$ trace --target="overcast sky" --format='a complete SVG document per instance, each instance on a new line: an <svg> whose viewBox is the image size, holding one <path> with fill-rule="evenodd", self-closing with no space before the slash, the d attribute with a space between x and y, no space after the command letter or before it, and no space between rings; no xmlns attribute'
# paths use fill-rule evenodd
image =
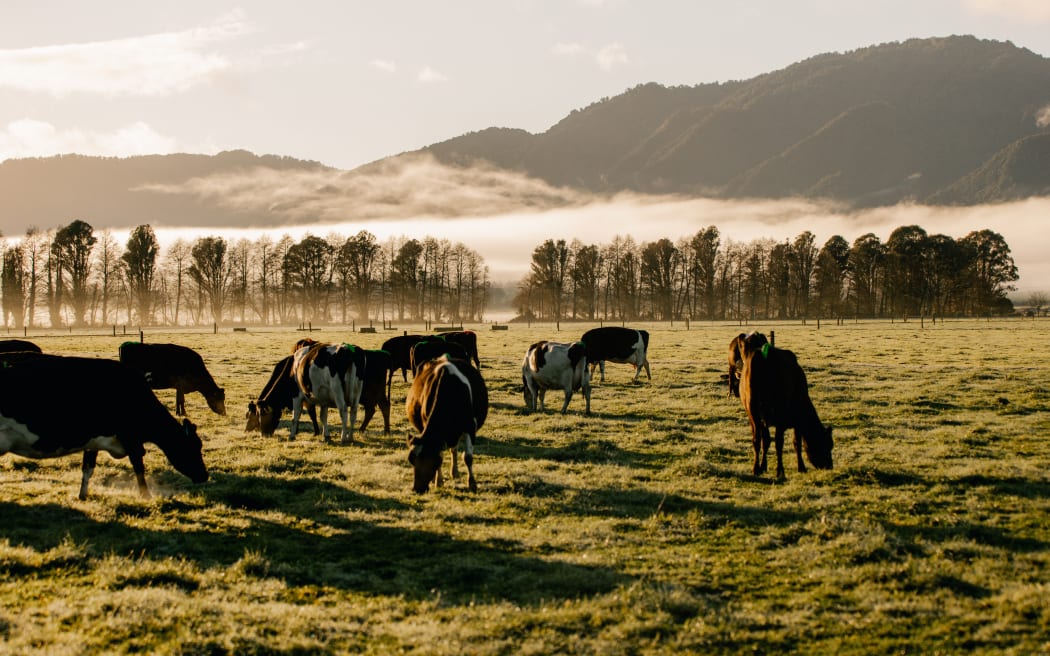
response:
<svg viewBox="0 0 1050 656"><path fill-rule="evenodd" d="M0 159L68 153L120 156L176 152L212 153L235 148L307 159L344 169L494 125L543 132L571 111L644 82L684 85L749 78L824 52L843 51L907 38L968 34L1011 42L1045 56L1050 55L1050 0L492 0L272 1L180 0L176 2L3 0L0 10Z"/></svg>

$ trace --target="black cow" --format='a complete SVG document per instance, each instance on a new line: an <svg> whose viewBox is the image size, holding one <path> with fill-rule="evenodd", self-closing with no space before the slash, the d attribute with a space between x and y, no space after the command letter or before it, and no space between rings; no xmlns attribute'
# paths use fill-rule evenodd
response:
<svg viewBox="0 0 1050 656"><path fill-rule="evenodd" d="M119 346L119 358L121 362L142 372L152 389L176 389L175 412L177 416L185 416L185 394L199 392L204 396L210 409L217 414L225 415L225 392L215 382L198 353L189 347L173 344L147 344L135 342L125 342Z"/></svg>
<svg viewBox="0 0 1050 656"><path fill-rule="evenodd" d="M604 382L605 361L632 364L635 368L633 381L637 381L641 370L644 367L648 379L651 380L650 366L647 357L649 342L649 335L648 331L613 326L592 329L584 333L580 340L585 344L592 377L595 367L600 367L600 381Z"/></svg>
<svg viewBox="0 0 1050 656"><path fill-rule="evenodd" d="M561 389L564 394L564 402L560 413L565 414L574 391L582 389L586 403L585 414L590 414L591 387L585 346L581 343L559 343L544 340L533 344L527 349L522 366L523 392L527 410L534 411L538 406L541 412L544 408L545 391L549 389Z"/></svg>
<svg viewBox="0 0 1050 656"><path fill-rule="evenodd" d="M8 340L0 340L0 353L19 352L30 352L41 353L42 349L34 343L25 340L13 339Z"/></svg>
<svg viewBox="0 0 1050 656"><path fill-rule="evenodd" d="M470 361L470 356L467 350L460 344L449 342L438 336L430 336L416 343L411 350L410 360L414 374L424 362L446 355L454 359Z"/></svg>
<svg viewBox="0 0 1050 656"><path fill-rule="evenodd" d="M758 476L767 470L767 454L770 442L769 426L775 426L775 445L777 461L776 478L784 478L782 455L784 436L787 428L794 428L794 445L799 473L807 471L802 458L803 448L811 465L819 469L832 469L832 428L821 423L809 396L807 380L792 351L772 347L759 333L745 337L743 351L743 368L739 387L740 397L749 418L754 453L753 474Z"/></svg>
<svg viewBox="0 0 1050 656"><path fill-rule="evenodd" d="M83 451L80 499L87 499L89 481L94 470L99 449L116 458L129 457L141 496L150 497L143 460L145 442L152 442L158 446L175 469L197 483L207 481L208 473L202 457L202 443L193 424L188 419L176 420L158 400L139 371L112 360L20 353L0 356L0 454L9 452L36 459L57 457ZM77 383L76 392L62 395L61 406L57 412L52 395L46 391L72 381Z"/></svg>
<svg viewBox="0 0 1050 656"><path fill-rule="evenodd" d="M406 411L410 422L420 433L420 437L410 437L408 441L409 453L408 458L414 469L413 490L418 493L426 493L433 480L441 487L444 481L441 473L442 453L446 449L451 452L451 479L459 476L456 449L460 445L464 452L464 461L468 471L468 486L471 492L477 492L477 485L473 470L473 447L477 432L483 425L488 413L488 392L481 374L465 360L455 361L443 356L424 363L416 374L406 400Z"/></svg>
<svg viewBox="0 0 1050 656"><path fill-rule="evenodd" d="M352 442L354 425L362 391L366 357L364 349L348 344L332 344L316 343L299 349L292 357L292 375L298 387L298 393L292 402L292 425L289 439L294 440L298 429L299 419L303 402L321 406L321 423L324 440L328 441L330 436L327 418L327 409L334 406L338 409L341 421L341 443L346 444Z"/></svg>
<svg viewBox="0 0 1050 656"><path fill-rule="evenodd" d="M259 430L265 438L272 436L277 428L281 410L291 410L293 400L299 391L292 374L291 366L293 358L289 354L275 365L269 379L255 401L249 402L246 417L247 421L245 431L249 432ZM315 407L307 403L307 411L312 423L314 435L320 434Z"/></svg>
<svg viewBox="0 0 1050 656"><path fill-rule="evenodd" d="M391 337L383 343L380 349L390 354L391 358L391 368L388 374L387 387L388 398L390 396L392 380L395 370L401 370L403 381L407 383L407 371L412 369L411 358L411 348L425 337L421 335L406 335Z"/></svg>
<svg viewBox="0 0 1050 656"><path fill-rule="evenodd" d="M364 410L364 417L360 428L361 432L366 429L378 405L384 420L384 433L390 435L390 401L386 387L388 375L392 367L392 359L389 353L382 350L366 350L365 355L365 363L360 403Z"/></svg>
<svg viewBox="0 0 1050 656"><path fill-rule="evenodd" d="M472 360L475 366L479 371L481 367L477 342L477 334L473 331L447 331L439 335L447 342L461 346L465 351L469 357L467 359Z"/></svg>

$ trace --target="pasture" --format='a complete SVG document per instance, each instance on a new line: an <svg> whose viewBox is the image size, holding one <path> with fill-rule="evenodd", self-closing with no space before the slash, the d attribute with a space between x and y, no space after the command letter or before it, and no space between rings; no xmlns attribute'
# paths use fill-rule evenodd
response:
<svg viewBox="0 0 1050 656"><path fill-rule="evenodd" d="M274 439L244 433L244 410L301 332L253 329L245 333L146 333L146 341L173 341L197 349L226 395L228 417L212 414L199 393L186 396L187 413L198 424L212 480L198 487L176 473L153 445L147 445L146 468L153 499L139 498L129 463L100 455L88 501L79 502L80 456L41 461L6 455L0 461L0 651L20 653L396 653L442 654L881 653L1033 653L1050 651L1050 369L1050 322L1010 320L936 323L760 324L753 328L776 331L776 345L796 351L821 420L835 426L834 470L797 473L788 435L785 480L752 476L749 425L739 399L725 397L726 348L740 327L735 324L634 324L651 332L652 382L631 383L632 367L609 363L605 383L594 382L591 417L577 394L562 417L559 392L549 392L546 414L525 414L519 365L526 346L541 338L571 341L596 324L512 325L506 332L475 326L492 409L476 445L477 495L469 494L463 478L423 496L412 494L404 400L408 387L395 374L391 436L384 436L378 415L353 445L324 444L308 430L289 443L287 414ZM122 336L30 335L46 352L115 358ZM396 332L364 334L325 328L311 337L375 348ZM85 381L60 381L50 391L56 413ZM175 391L158 390L157 396L173 411Z"/></svg>

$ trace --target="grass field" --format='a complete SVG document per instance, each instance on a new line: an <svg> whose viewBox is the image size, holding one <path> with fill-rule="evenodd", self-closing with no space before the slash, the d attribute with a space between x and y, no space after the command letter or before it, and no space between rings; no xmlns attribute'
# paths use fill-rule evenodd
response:
<svg viewBox="0 0 1050 656"><path fill-rule="evenodd" d="M505 332L476 327L492 408L475 450L479 494L469 494L462 479L422 497L413 494L405 444L404 383L394 382L393 436L384 436L378 420L351 447L323 443L308 433L289 443L287 417L274 440L244 433L244 408L266 381L272 366L302 332L147 333L146 341L172 341L198 349L227 395L228 417L212 415L198 393L187 397L188 414L199 424L212 480L197 487L174 471L151 444L145 461L154 499L140 499L129 464L101 455L88 501L78 502L79 456L37 462L7 455L0 462L0 652L64 654L145 652L181 654L218 653L620 654L681 653L1047 653L1050 649L1050 356L1050 322L1013 320L936 323L766 324L752 327L776 333L776 345L795 351L809 378L811 395L823 421L835 425L834 470L799 474L788 457L786 480L752 477L747 417L719 379L736 325L649 324L653 380L632 383L630 366L609 364L605 383L595 383L590 417L577 396L564 417L555 393L545 414L524 414L519 365L526 346L541 337L570 342L595 324L512 326ZM47 352L113 357L124 336L29 336ZM356 334L332 329L311 336L374 348L393 333ZM55 413L83 381L70 381L55 392ZM173 410L174 390L157 394Z"/></svg>

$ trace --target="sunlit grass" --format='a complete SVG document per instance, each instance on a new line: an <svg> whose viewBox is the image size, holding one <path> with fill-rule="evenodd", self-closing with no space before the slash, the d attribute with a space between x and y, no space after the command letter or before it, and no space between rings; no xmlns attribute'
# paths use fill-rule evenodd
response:
<svg viewBox="0 0 1050 656"><path fill-rule="evenodd" d="M101 455L88 501L78 502L79 457L34 462L9 455L0 462L0 645L13 652L299 653L412 651L436 654L763 652L808 653L1034 653L1049 650L1050 456L1050 355L1035 347L1050 337L1050 323L1015 321L769 326L779 345L797 351L821 419L835 426L835 470L797 473L790 455L785 480L751 476L749 428L742 408L721 383L726 346L740 325L650 325L653 380L633 383L629 366L608 365L606 383L595 383L591 417L575 397L566 414L524 412L519 364L526 347L539 338L573 339L591 324L477 329L492 411L476 445L479 494L469 494L462 479L421 497L411 493L403 402L407 386L395 378L391 436L373 426L348 447L325 443L308 433L289 443L287 417L274 440L243 433L243 412L299 332L146 334L147 341L173 341L198 349L227 395L228 417L213 415L198 394L187 397L187 410L200 427L212 479L197 487L173 471L156 448L148 447L146 466L153 499L140 499L128 463ZM49 352L113 357L124 336L29 336ZM376 348L387 336L325 329L313 336ZM173 408L174 391L157 392Z"/></svg>

